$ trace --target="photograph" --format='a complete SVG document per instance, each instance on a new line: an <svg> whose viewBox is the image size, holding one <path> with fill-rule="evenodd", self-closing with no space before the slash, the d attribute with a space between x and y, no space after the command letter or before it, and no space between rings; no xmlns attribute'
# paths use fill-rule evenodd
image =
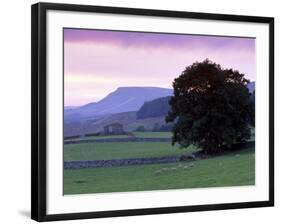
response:
<svg viewBox="0 0 281 224"><path fill-rule="evenodd" d="M178 33L146 32L140 31L93 29L63 27L63 178L63 195L129 192L150 191L168 191L176 189L182 189L255 186L255 111L256 61L256 38L244 36L227 36Z"/></svg>
<svg viewBox="0 0 281 224"><path fill-rule="evenodd" d="M274 206L274 17L184 11L91 5L44 3L32 4L31 66L32 70L31 125L31 218L37 221L49 221L160 214L265 207Z"/></svg>

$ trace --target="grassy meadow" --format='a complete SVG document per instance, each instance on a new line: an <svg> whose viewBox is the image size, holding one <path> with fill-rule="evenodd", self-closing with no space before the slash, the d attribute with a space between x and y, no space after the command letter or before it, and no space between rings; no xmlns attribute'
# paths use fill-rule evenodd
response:
<svg viewBox="0 0 281 224"><path fill-rule="evenodd" d="M172 137L172 133L170 132L133 132L133 133L136 137L151 138L157 138L155 137L159 138L157 137L162 138L170 138Z"/></svg>
<svg viewBox="0 0 281 224"><path fill-rule="evenodd" d="M102 143L72 144L68 144L64 146L64 161L94 160L124 159L131 158L146 158L153 157L174 156L179 155L184 152L191 152L195 150L194 146L186 149L182 149L178 146L173 146L168 142L113 142L115 143L110 142L108 143Z"/></svg>
<svg viewBox="0 0 281 224"><path fill-rule="evenodd" d="M194 188L213 187L232 186L251 185L255 184L255 153L254 148L247 148L233 152L229 152L223 155L214 157L208 159L189 162L183 162L160 164L139 165L75 169L64 169L64 194L78 194L95 193L118 192L156 190ZM181 149L178 145L172 146L170 142L91 142L93 143L69 144L65 144L64 149L64 161L106 160L115 159L138 158L148 158L181 155L186 152L191 153L197 150L194 146L186 149ZM134 132L135 137L145 138L167 138L171 137L171 132ZM112 136L112 138L124 138L129 136L123 135L118 136ZM100 136L92 138L108 138L111 136Z"/></svg>
<svg viewBox="0 0 281 224"><path fill-rule="evenodd" d="M203 160L191 162L182 162L166 164L159 164L117 167L95 168L91 168L71 170L64 170L64 194L76 194L95 193L118 192L156 190L175 189L194 188L215 187L230 186L255 185L255 156L253 147L236 152Z"/></svg>

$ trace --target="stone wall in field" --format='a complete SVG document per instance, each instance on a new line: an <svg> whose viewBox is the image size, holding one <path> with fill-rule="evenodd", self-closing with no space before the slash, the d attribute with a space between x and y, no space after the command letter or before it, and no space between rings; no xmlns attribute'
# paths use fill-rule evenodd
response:
<svg viewBox="0 0 281 224"><path fill-rule="evenodd" d="M136 137L120 138L116 138L112 137L114 138L96 139L89 139L73 140L68 140L63 143L66 144L73 144L90 143L99 143L97 142L103 143L120 142L171 142L171 138L144 138Z"/></svg>
<svg viewBox="0 0 281 224"><path fill-rule="evenodd" d="M64 164L64 168L67 169L93 168L104 167L122 166L137 165L153 164L168 163L172 163L181 161L184 162L206 159L213 156L217 156L224 155L224 153L213 155L207 155L201 151L198 151L191 154L188 154L176 156L159 157L149 158L140 158L118 159L104 160L82 161L65 161ZM255 142L246 142L244 143L239 143L234 145L232 150L238 150L244 148L253 147L255 146ZM125 139L121 138L117 140L127 140L127 138ZM143 140L148 138L135 138ZM101 140L113 140L111 139L98 139ZM154 139L158 139L156 138L152 138L149 140ZM161 138L162 140L167 138ZM159 138L158 141L159 143Z"/></svg>
<svg viewBox="0 0 281 224"><path fill-rule="evenodd" d="M150 164L169 163L178 162L180 157L176 156L170 156L172 157L168 157L148 158L143 158L123 159L102 160L88 161L70 161L64 162L64 168L67 169L71 169L90 168L107 167L118 166L139 165Z"/></svg>

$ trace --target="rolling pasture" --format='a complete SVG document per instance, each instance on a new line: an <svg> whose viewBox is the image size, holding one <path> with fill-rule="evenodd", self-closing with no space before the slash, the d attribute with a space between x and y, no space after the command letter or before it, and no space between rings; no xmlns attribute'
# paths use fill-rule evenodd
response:
<svg viewBox="0 0 281 224"><path fill-rule="evenodd" d="M251 185L255 184L255 154L253 146L236 151L227 153L223 155L195 161L158 164L137 165L125 166L76 169L64 169L64 194L76 194L95 193L118 192L156 190L194 188ZM197 150L194 146L186 149L181 149L178 145L172 146L170 142L101 142L96 143L68 144L64 145L64 161L104 160L116 159L139 158L147 158L169 156L178 156L184 153L191 153ZM171 138L171 132L134 132L135 137L145 138ZM97 136L92 138L110 138L110 136ZM120 135L119 138L126 138L126 135Z"/></svg>
<svg viewBox="0 0 281 224"><path fill-rule="evenodd" d="M65 145L64 161L94 160L124 159L131 158L143 158L169 156L173 156L178 155L186 151L190 151L194 148L184 149L186 150L181 149L177 146L171 146L171 144L166 142L119 142L113 143L100 143L78 144L73 144Z"/></svg>

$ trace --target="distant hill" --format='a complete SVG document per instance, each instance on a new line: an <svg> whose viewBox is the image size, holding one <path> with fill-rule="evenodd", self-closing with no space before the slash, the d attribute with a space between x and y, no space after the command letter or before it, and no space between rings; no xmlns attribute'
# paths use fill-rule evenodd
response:
<svg viewBox="0 0 281 224"><path fill-rule="evenodd" d="M169 101L171 98L169 95L168 97L164 97L156 99L151 101L145 102L141 108L137 111L136 116L137 114L137 119L149 118L162 116L166 116L168 112L170 109ZM250 93L253 93L255 89L255 82L251 82L247 85L247 89L248 88Z"/></svg>
<svg viewBox="0 0 281 224"><path fill-rule="evenodd" d="M166 125L165 119L170 107L169 102L170 98L173 93L171 89L158 88L154 87L123 87L116 90L97 103L91 103L81 107L70 109L65 109L64 112L65 117L64 124L64 136L68 136L102 131L105 125L117 122L123 124L125 131L132 131L140 126L144 126L146 130L152 130L156 124L160 126ZM248 84L249 91L252 92L255 90L255 81Z"/></svg>
<svg viewBox="0 0 281 224"><path fill-rule="evenodd" d="M169 96L165 97L164 97L156 99L151 101L145 102L141 108L137 111L137 118L140 119L152 117L166 116L168 113L170 109L169 100L170 102L171 97Z"/></svg>
<svg viewBox="0 0 281 224"><path fill-rule="evenodd" d="M73 122L64 124L64 137L70 136L81 135L92 133L102 132L104 127L109 124L115 123L117 122L123 125L124 130L127 132L135 131L138 127L142 126L146 131L152 131L156 124L160 126L166 125L164 116L158 117L139 119L136 118L136 112L122 112L124 113L119 113L105 116L101 118L97 119L93 119L85 120L82 122Z"/></svg>
<svg viewBox="0 0 281 224"><path fill-rule="evenodd" d="M108 95L104 98L98 102L94 103L90 103L80 107L69 110L64 110L65 121L73 121L76 119L78 120L82 118L103 116L108 114L112 114L124 112L135 111L139 110L142 105L147 101L150 101L161 97L170 96L174 93L172 89L153 87L121 87L116 90Z"/></svg>

